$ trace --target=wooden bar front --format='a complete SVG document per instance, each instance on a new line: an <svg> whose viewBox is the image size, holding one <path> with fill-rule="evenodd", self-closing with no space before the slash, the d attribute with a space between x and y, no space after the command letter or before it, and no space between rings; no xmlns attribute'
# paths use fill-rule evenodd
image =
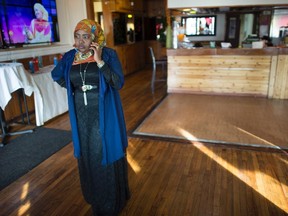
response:
<svg viewBox="0 0 288 216"><path fill-rule="evenodd" d="M209 94L253 95L254 96L261 96L271 98L284 99L288 99L288 48L276 48L255 49L223 49L219 48L215 49L206 48L186 49L167 49L168 63L168 93L186 93Z"/></svg>

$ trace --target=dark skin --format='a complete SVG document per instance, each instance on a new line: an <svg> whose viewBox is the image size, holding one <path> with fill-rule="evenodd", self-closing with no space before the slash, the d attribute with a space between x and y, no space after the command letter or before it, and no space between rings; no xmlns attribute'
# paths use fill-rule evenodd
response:
<svg viewBox="0 0 288 216"><path fill-rule="evenodd" d="M91 34L83 30L78 30L78 31L74 33L74 35L75 47L83 54L88 52L91 50L93 50L94 54L94 60L98 63L102 62L102 50L99 45L98 43L92 41L92 39Z"/></svg>

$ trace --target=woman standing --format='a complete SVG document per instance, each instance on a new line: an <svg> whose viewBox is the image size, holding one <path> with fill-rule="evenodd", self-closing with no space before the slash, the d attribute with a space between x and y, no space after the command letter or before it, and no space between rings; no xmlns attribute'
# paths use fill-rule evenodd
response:
<svg viewBox="0 0 288 216"><path fill-rule="evenodd" d="M122 210L130 196L128 182L126 153L127 141L126 129L121 100L118 91L124 84L124 78L121 65L116 52L112 49L105 46L105 40L103 32L99 24L92 20L84 19L77 24L74 31L75 49L68 51L63 57L52 72L53 79L62 86L67 88L69 113L72 131L74 150L74 154L78 161L80 180L83 194L86 201L92 206L94 215L117 215Z"/></svg>

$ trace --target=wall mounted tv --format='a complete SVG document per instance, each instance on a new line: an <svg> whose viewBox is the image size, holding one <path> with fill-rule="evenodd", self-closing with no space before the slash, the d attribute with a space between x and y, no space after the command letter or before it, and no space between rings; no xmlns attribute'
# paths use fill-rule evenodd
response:
<svg viewBox="0 0 288 216"><path fill-rule="evenodd" d="M185 32L186 36L216 36L216 16L214 15L212 16L208 15L206 16L194 16L182 17L181 20L181 27L182 25L185 29Z"/></svg>
<svg viewBox="0 0 288 216"><path fill-rule="evenodd" d="M27 44L36 44L58 42L60 42L58 25L56 4L56 0L2 0L0 3L0 28L2 36L3 41L6 45L11 46L21 46Z"/></svg>

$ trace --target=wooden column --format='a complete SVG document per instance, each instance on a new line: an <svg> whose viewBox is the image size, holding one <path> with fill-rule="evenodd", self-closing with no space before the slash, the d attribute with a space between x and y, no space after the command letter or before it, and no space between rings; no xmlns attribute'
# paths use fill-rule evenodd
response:
<svg viewBox="0 0 288 216"><path fill-rule="evenodd" d="M86 4L87 18L93 20L95 20L94 9L93 0L86 0Z"/></svg>

